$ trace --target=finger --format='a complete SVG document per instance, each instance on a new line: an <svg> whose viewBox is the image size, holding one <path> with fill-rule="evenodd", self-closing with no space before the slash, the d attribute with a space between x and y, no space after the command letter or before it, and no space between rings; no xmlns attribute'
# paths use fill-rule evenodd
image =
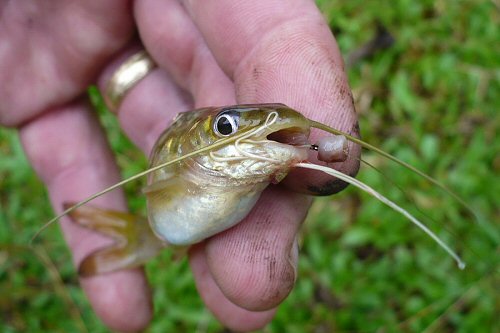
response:
<svg viewBox="0 0 500 333"><path fill-rule="evenodd" d="M223 323L228 329L239 331L253 331L264 327L274 316L276 309L273 309L265 311L253 312L242 308L229 301L219 288L214 280L207 263L204 244L202 243L192 247L189 252L190 256L190 264L192 268L196 282L197 287L204 301L211 310L217 319Z"/></svg>
<svg viewBox="0 0 500 333"><path fill-rule="evenodd" d="M234 87L231 81L219 67L196 27L184 9L177 0L145 0L135 2L134 11L142 41L157 63L168 71L176 83L191 94L195 102L196 107L216 106L235 104Z"/></svg>
<svg viewBox="0 0 500 333"><path fill-rule="evenodd" d="M296 235L310 204L310 199L300 194L293 194L278 187L274 186L264 191L256 206L244 220L234 227L208 240L206 246L206 253L208 260L208 264L217 284L226 297L239 306L252 311L261 311L274 308L285 299L295 284L298 253Z"/></svg>
<svg viewBox="0 0 500 333"><path fill-rule="evenodd" d="M63 202L81 200L118 181L119 173L103 134L97 121L84 102L78 102L48 112L21 127L20 132L22 143L27 155L35 170L47 186L52 203L57 213L61 213ZM140 330L147 325L153 313L146 280L141 269L134 269L81 280L81 284L96 312L109 327L121 331ZM64 236L72 252L74 264L78 265L84 257L109 241L98 235L71 223L68 218L62 218L61 223ZM126 206L122 191L115 191L108 195L97 198L94 203L103 207L119 210L124 210Z"/></svg>
<svg viewBox="0 0 500 333"><path fill-rule="evenodd" d="M0 13L0 82L4 83L0 92L0 124L11 125L18 125L34 117L42 111L70 102L83 92L90 83L94 81L99 70L110 56L124 46L134 33L134 28L129 1L109 0L95 2L54 0L56 1L2 2Z"/></svg>
<svg viewBox="0 0 500 333"><path fill-rule="evenodd" d="M193 19L218 63L229 77L234 81L238 103L282 102L300 111L314 120L328 124L340 130L353 134L357 132L356 117L351 94L343 68L343 62L338 48L328 26L312 0L260 0L256 1L232 0L208 0L203 2L195 1L184 1L183 3ZM329 189L335 189L331 178L314 172L309 172L300 178L296 177L292 187L320 194L329 194ZM342 164L332 164L349 174L356 173L358 166L359 147L350 143L348 160ZM318 133L312 133L312 143L318 138ZM311 160L318 162L312 154Z"/></svg>
<svg viewBox="0 0 500 333"><path fill-rule="evenodd" d="M355 127L355 115L339 52L328 28L312 1L261 1L255 2L233 1L210 1L200 2L183 2L195 22L218 63L235 83L238 103L283 102L297 109L316 120L328 123L335 123L335 127L345 131ZM292 248L293 237L308 207L306 200L302 197L282 192L260 201L254 209L255 213L234 228L207 241L207 255L209 259L209 266L218 285L231 301L248 309L263 309L270 308L281 302L294 285L285 276L292 276L289 261L284 254ZM276 259L276 265L281 273L278 278L269 279L271 267L266 265L266 259L259 260L250 268L241 264L242 256ZM308 174L297 187L308 187L325 188L325 183L332 180ZM263 239L274 245L264 251L250 244L256 244ZM262 226L262 221L272 221L269 226ZM249 288L249 282L251 287L260 286L256 289ZM229 256L227 248L232 249Z"/></svg>
<svg viewBox="0 0 500 333"><path fill-rule="evenodd" d="M174 114L179 110L186 110L190 102L185 99L185 93L171 81L169 75L161 69L158 69L148 75L127 92L117 112L125 130L132 140L146 151L149 152L155 140L163 129L165 121L167 126ZM254 313L243 309L230 302L222 293L215 283L207 267L204 255L191 260L191 264L200 294L210 309L225 325L236 329L251 330L265 325L273 316L275 310ZM121 63L138 49L132 48L118 57L114 62L109 65L101 79L101 87L105 87L106 81ZM198 246L199 251L192 251L189 253L203 253L203 246Z"/></svg>
<svg viewBox="0 0 500 333"><path fill-rule="evenodd" d="M148 157L154 144L162 132L169 126L176 115L180 112L186 111L193 108L193 101L189 94L174 83L169 73L161 68L155 68L131 88L126 93L118 109L114 110L118 117L121 125L123 129L130 139L147 155ZM103 96L106 92L106 87L110 78L124 61L141 49L139 45L135 44L130 46L109 63L102 73L99 79L99 87Z"/></svg>

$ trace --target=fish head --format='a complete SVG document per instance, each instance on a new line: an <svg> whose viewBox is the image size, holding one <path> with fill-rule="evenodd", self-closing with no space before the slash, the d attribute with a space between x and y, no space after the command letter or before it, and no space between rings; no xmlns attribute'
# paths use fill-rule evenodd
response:
<svg viewBox="0 0 500 333"><path fill-rule="evenodd" d="M145 191L148 203L148 214L151 227L159 238L171 244L186 245L195 243L229 228L242 220L254 206L263 190L271 183L278 183L286 176L295 163L303 161L308 157L309 120L296 111L282 104L260 104L198 109L180 114L174 122L159 139L151 160L152 167L174 159L183 159L168 167L160 168L150 175L148 187Z"/></svg>
<svg viewBox="0 0 500 333"><path fill-rule="evenodd" d="M282 104L249 104L217 108L208 110L204 121L198 127L202 132L194 133L193 137L200 138L204 136L205 140L196 140L214 144L228 138L233 137L238 138L234 141L217 148L207 154L202 154L196 158L197 163L206 171L224 177L230 181L259 182L269 181L275 183L284 178L293 164L307 159L309 145L308 140L310 128L308 119L298 112Z"/></svg>

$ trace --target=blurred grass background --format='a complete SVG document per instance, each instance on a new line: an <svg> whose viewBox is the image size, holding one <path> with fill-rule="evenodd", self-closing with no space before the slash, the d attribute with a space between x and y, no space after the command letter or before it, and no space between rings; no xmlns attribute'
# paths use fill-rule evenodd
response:
<svg viewBox="0 0 500 333"><path fill-rule="evenodd" d="M364 165L358 177L412 211L461 254L469 266L461 272L450 257L418 229L382 204L353 188L333 197L317 199L303 228L297 286L278 312L276 319L262 332L499 332L500 295L499 260L500 126L500 18L498 1L360 1L317 1L333 29L349 67L349 77L355 97L363 138L432 175L450 186L470 203L482 217L478 224L452 199L423 180L369 152L362 157L385 175ZM76 274L57 228L51 228L33 250L28 245L30 237L52 214L44 188L33 173L24 156L15 131L0 128L0 332L108 332L93 313L79 287ZM186 261L174 262L168 250L146 266L154 293L155 318L148 332L226 332L202 305ZM113 115L99 112L124 174L128 176L145 168L145 159L120 133ZM133 211L143 211L143 199L138 197L139 183L126 187Z"/></svg>

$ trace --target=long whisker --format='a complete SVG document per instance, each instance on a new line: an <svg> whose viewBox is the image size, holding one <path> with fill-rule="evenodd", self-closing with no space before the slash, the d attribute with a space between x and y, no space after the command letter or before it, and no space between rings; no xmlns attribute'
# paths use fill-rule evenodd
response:
<svg viewBox="0 0 500 333"><path fill-rule="evenodd" d="M253 130L248 132L236 140L234 146L237 151L242 156L229 156L227 157L218 155L217 153L211 152L210 157L215 161L221 162L236 161L248 159L259 161L265 161L274 163L278 163L279 160L257 155L246 150L242 147L242 143L263 143L271 141L269 140L253 140L248 138L254 137L258 135L263 131L268 128L277 121L278 117L278 113L274 111L269 113L263 125Z"/></svg>
<svg viewBox="0 0 500 333"><path fill-rule="evenodd" d="M377 199L399 213L403 215L428 235L441 247L456 261L459 268L464 269L466 265L456 253L435 234L421 222L407 211L369 186L354 178L331 168L314 164L306 163L298 163L293 166L322 171L330 175L338 178L350 184L359 188Z"/></svg>
<svg viewBox="0 0 500 333"><path fill-rule="evenodd" d="M259 160L266 161L274 163L279 162L278 160L254 154L243 149L241 146L242 141L247 139L250 137L258 135L262 131L268 128L277 121L278 117L278 113L274 111L268 115L264 124L260 127L253 133L247 137L243 137L235 141L235 149L242 155L255 160Z"/></svg>
<svg viewBox="0 0 500 333"><path fill-rule="evenodd" d="M70 207L44 224L33 236L30 241L31 245L41 233L51 225L76 209L100 196L112 191L132 181L147 175L153 172L165 167L181 161L187 158L195 156L234 142L241 137L246 137L248 133L244 133L226 138L219 141L208 146L200 148L176 158L146 170L121 181L99 192L94 194Z"/></svg>
<svg viewBox="0 0 500 333"><path fill-rule="evenodd" d="M39 229L30 240L30 244L47 228L58 220L76 209L100 196L112 191L134 180L142 177L162 168L181 161L187 158L198 155L204 152L208 152L212 150L233 142L237 142L257 135L276 122L278 118L278 113L273 110L267 117L263 125L251 131L219 140L219 141L213 144L196 150L146 170L119 182L79 202L65 210L60 214L50 220ZM242 150L244 156L253 158L258 157L262 160L262 157L246 152ZM239 145L235 143L235 147Z"/></svg>
<svg viewBox="0 0 500 333"><path fill-rule="evenodd" d="M242 140L240 139L235 142L235 148L239 153L248 158L255 160L259 160L266 161L274 163L280 162L276 159L270 158L269 157L261 156L255 154L248 151L247 151L241 147L241 144Z"/></svg>
<svg viewBox="0 0 500 333"><path fill-rule="evenodd" d="M221 156L221 155L214 152L210 152L209 155L211 159L217 162L223 162L240 161L245 160L248 158L245 156Z"/></svg>
<svg viewBox="0 0 500 333"><path fill-rule="evenodd" d="M445 185L411 165L384 151L349 134L336 129L330 127L324 124L309 119L310 126L316 128L320 129L333 134L346 136L345 137L349 140L360 145L365 148L373 151L401 165L411 171L422 177L433 184L440 188L456 200L464 207L465 207L470 214L474 216L475 220L479 222L481 219L475 211L467 202Z"/></svg>

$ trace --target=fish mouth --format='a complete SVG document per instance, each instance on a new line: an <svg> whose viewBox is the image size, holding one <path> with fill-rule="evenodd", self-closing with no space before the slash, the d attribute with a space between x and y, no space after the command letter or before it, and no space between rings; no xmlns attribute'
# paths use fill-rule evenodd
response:
<svg viewBox="0 0 500 333"><path fill-rule="evenodd" d="M279 143L292 146L302 146L309 145L309 139L308 141L309 134L309 130L299 127L289 127L287 128L280 129L267 135L266 139Z"/></svg>

